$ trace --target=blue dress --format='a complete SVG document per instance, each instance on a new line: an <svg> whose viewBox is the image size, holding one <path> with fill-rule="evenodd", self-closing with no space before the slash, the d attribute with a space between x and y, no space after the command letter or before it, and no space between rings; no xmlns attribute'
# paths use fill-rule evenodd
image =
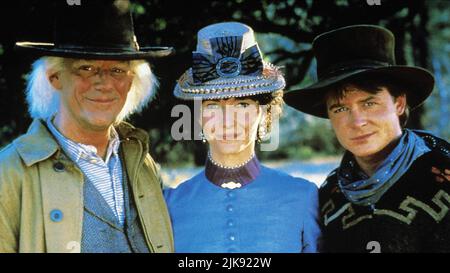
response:
<svg viewBox="0 0 450 273"><path fill-rule="evenodd" d="M230 189L222 188L208 180L204 170L192 178L184 182L174 189L165 189L164 194L169 210L174 231L175 251L181 253L282 253L317 252L318 243L321 233L318 221L318 191L316 185L303 179L293 177L287 174L261 165L259 173L253 181L240 188Z"/></svg>

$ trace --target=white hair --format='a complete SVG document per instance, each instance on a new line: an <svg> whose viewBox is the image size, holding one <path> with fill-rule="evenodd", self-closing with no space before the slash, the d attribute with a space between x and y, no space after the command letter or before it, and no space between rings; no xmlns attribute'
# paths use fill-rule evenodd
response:
<svg viewBox="0 0 450 273"><path fill-rule="evenodd" d="M60 102L59 92L52 86L48 79L47 74L47 70L62 71L64 64L64 58L60 57L51 57L45 56L34 62L32 66L32 70L28 76L26 92L26 98L29 113L32 118L39 118L45 120L57 113ZM132 84L123 108L116 118L116 122L122 121L128 118L131 114L141 112L147 105L154 96L158 85L158 81L152 72L149 63L143 60L134 60L130 62L132 71L134 72L134 76Z"/></svg>

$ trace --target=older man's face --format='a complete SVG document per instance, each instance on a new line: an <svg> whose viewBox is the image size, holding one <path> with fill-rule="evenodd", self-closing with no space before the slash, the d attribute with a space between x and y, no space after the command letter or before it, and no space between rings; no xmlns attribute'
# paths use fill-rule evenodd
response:
<svg viewBox="0 0 450 273"><path fill-rule="evenodd" d="M65 69L60 72L59 78L61 101L59 113L65 122L74 123L79 127L94 130L103 130L110 127L115 121L125 103L132 83L133 77L129 62L105 60L70 60L65 63Z"/></svg>
<svg viewBox="0 0 450 273"><path fill-rule="evenodd" d="M329 97L327 100L328 115L335 133L341 145L356 157L365 158L369 158L373 156L379 156L391 142L398 138L402 132L399 120L399 116L404 112L406 104L406 98L403 96L398 97L394 100L386 88L375 94L368 93L353 86L347 86L344 97L340 99Z"/></svg>

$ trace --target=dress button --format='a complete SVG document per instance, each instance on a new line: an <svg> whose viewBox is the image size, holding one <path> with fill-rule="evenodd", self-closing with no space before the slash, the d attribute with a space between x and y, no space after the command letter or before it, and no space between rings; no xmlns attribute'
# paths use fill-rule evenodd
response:
<svg viewBox="0 0 450 273"><path fill-rule="evenodd" d="M231 198L235 197L235 193L231 191L228 191L227 193L227 197Z"/></svg>
<svg viewBox="0 0 450 273"><path fill-rule="evenodd" d="M55 162L53 165L54 170L57 172L63 172L65 169L65 167L63 163L61 162Z"/></svg>
<svg viewBox="0 0 450 273"><path fill-rule="evenodd" d="M228 212L233 212L234 210L233 206L232 205L228 205L226 209L227 209Z"/></svg>
<svg viewBox="0 0 450 273"><path fill-rule="evenodd" d="M235 225L233 220L228 220L227 222L227 226L230 227L234 227L234 225Z"/></svg>
<svg viewBox="0 0 450 273"><path fill-rule="evenodd" d="M60 222L63 218L63 214L61 210L55 209L50 212L50 217L51 221L56 222Z"/></svg>
<svg viewBox="0 0 450 273"><path fill-rule="evenodd" d="M230 234L228 238L229 238L230 241L235 241L236 240L236 236L235 238L234 234Z"/></svg>

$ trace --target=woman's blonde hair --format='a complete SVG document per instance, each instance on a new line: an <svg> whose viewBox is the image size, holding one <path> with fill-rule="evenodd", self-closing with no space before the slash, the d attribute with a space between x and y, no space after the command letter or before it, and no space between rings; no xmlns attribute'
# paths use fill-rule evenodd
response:
<svg viewBox="0 0 450 273"><path fill-rule="evenodd" d="M53 88L47 77L47 71L52 70L57 72L63 70L65 58L59 57L51 57L45 56L34 62L32 66L32 70L28 76L26 91L26 98L29 113L32 118L46 119L51 117L58 111L60 99L59 92ZM143 60L134 60L130 62L132 71L134 75L133 81L124 106L122 110L116 118L116 122L122 121L128 118L131 114L141 112L147 105L154 96L158 85L158 81L152 72L149 63Z"/></svg>

